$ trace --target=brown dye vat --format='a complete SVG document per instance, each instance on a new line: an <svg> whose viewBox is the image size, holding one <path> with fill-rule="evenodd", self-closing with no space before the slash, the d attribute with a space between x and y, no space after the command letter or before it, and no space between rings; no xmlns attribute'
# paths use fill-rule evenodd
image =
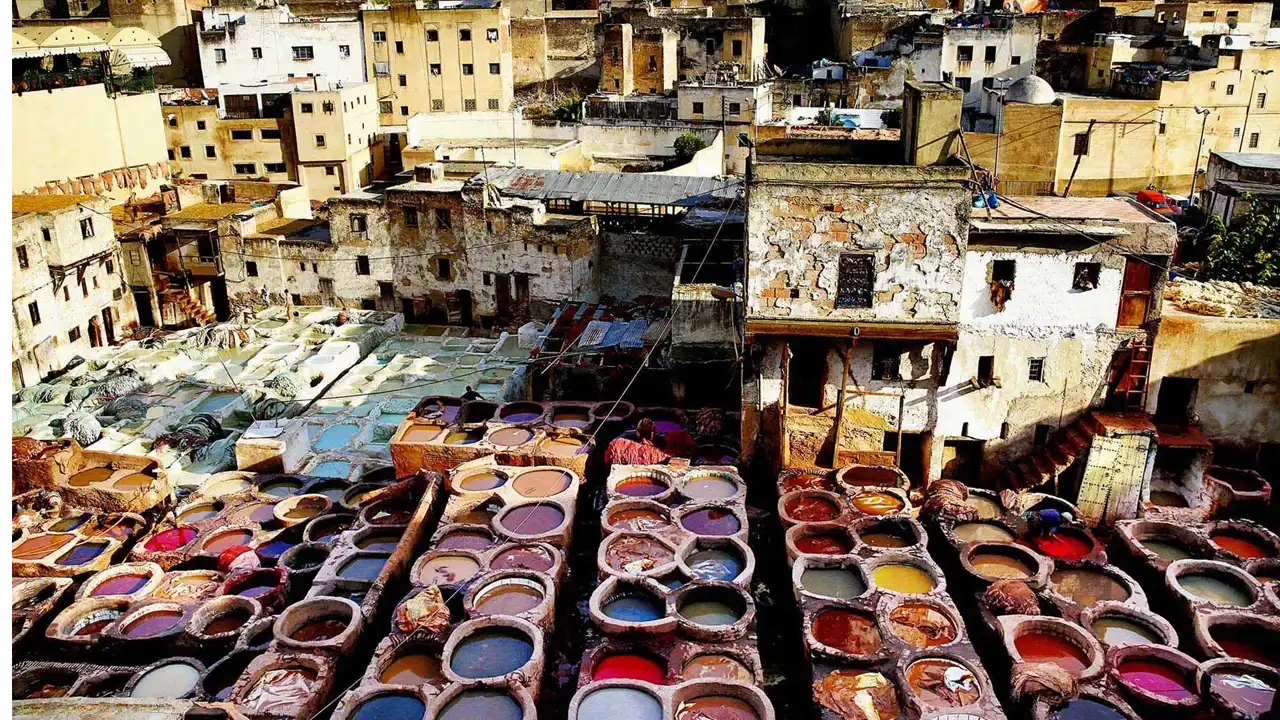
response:
<svg viewBox="0 0 1280 720"><path fill-rule="evenodd" d="M464 581L474 576L480 569L479 563L470 557L459 555L441 555L428 560L421 574L424 582L432 584L446 585Z"/></svg>
<svg viewBox="0 0 1280 720"><path fill-rule="evenodd" d="M441 670L441 660L422 653L412 653L398 656L383 670L379 677L379 682L386 684L411 685L416 686L424 684L441 685L446 682Z"/></svg>
<svg viewBox="0 0 1280 720"><path fill-rule="evenodd" d="M269 670L263 674L245 695L243 700L238 703L247 713L258 715L283 715L291 717L295 716L299 708L310 699L313 693L317 677L316 672L308 668L289 668Z"/></svg>
<svg viewBox="0 0 1280 720"><path fill-rule="evenodd" d="M890 493L871 492L858 494L851 501L855 509L866 514L876 516L889 514L902 510L905 506L901 499Z"/></svg>
<svg viewBox="0 0 1280 720"><path fill-rule="evenodd" d="M443 433L444 427L439 425L425 424L415 424L406 429L404 433L401 437L401 442L412 443L426 443L434 441Z"/></svg>
<svg viewBox="0 0 1280 720"><path fill-rule="evenodd" d="M454 523L463 524L468 524L489 525L498 512L504 507L500 502L487 502L472 508L456 516L453 520Z"/></svg>
<svg viewBox="0 0 1280 720"><path fill-rule="evenodd" d="M494 540L488 535L483 533L467 531L455 531L447 533L437 544L436 548L442 550L485 550L494 544Z"/></svg>
<svg viewBox="0 0 1280 720"><path fill-rule="evenodd" d="M35 688L26 692L20 699L43 699L63 697L70 691L70 684L66 683L42 683Z"/></svg>
<svg viewBox="0 0 1280 720"><path fill-rule="evenodd" d="M910 645L925 648L948 644L955 640L958 634L957 628L948 616L933 606L921 603L907 603L894 608L888 615L890 628L895 635Z"/></svg>
<svg viewBox="0 0 1280 720"><path fill-rule="evenodd" d="M821 612L815 616L812 625L812 632L815 639L828 646L855 655L867 655L877 652L882 646L883 642L873 617L861 613L840 609L833 609Z"/></svg>
<svg viewBox="0 0 1280 720"><path fill-rule="evenodd" d="M784 504L784 510L790 518L802 522L818 522L834 520L841 515L839 506L827 498L816 496L801 496L789 499Z"/></svg>
<svg viewBox="0 0 1280 720"><path fill-rule="evenodd" d="M379 505L377 509L366 514L366 519L370 524L377 525L403 525L408 523L412 516L412 511L406 508L392 507L384 505Z"/></svg>
<svg viewBox="0 0 1280 720"><path fill-rule="evenodd" d="M842 535L835 533L809 533L796 538L794 542L797 551L808 554L833 555L841 555L850 553L853 545Z"/></svg>
<svg viewBox="0 0 1280 720"><path fill-rule="evenodd" d="M980 698L981 692L977 679L966 667L954 661L940 658L929 658L914 662L907 668L906 677L908 685L924 705L930 707L961 707L973 704ZM948 678L948 670L952 674Z"/></svg>
<svg viewBox="0 0 1280 720"><path fill-rule="evenodd" d="M1087 606L1103 601L1124 601L1130 597L1130 592L1125 585L1106 574L1090 570L1071 568L1062 568L1054 571L1051 576L1051 583L1057 592L1074 602Z"/></svg>
<svg viewBox="0 0 1280 720"><path fill-rule="evenodd" d="M180 610L163 609L146 613L128 623L123 629L123 634L128 637L135 638L144 638L156 636L178 626L184 618L184 613Z"/></svg>
<svg viewBox="0 0 1280 720"><path fill-rule="evenodd" d="M346 630L350 623L349 619L333 617L322 617L306 623L291 633L291 639L301 642L314 642L332 639Z"/></svg>
<svg viewBox="0 0 1280 720"><path fill-rule="evenodd" d="M1013 534L1001 525L991 523L974 521L957 524L953 529L953 533L960 542L1012 542L1015 538Z"/></svg>
<svg viewBox="0 0 1280 720"><path fill-rule="evenodd" d="M155 482L155 478L145 474L139 473L129 475L125 476L113 482L112 488L116 490L126 491L131 490L137 490L148 486Z"/></svg>
<svg viewBox="0 0 1280 720"><path fill-rule="evenodd" d="M249 610L236 609L216 617L203 628L203 635L214 635L239 630L251 617Z"/></svg>
<svg viewBox="0 0 1280 720"><path fill-rule="evenodd" d="M550 571L554 564L554 559L545 549L533 546L518 546L503 551L495 555L490 562L490 567L495 570L520 569L542 572Z"/></svg>
<svg viewBox="0 0 1280 720"><path fill-rule="evenodd" d="M606 563L616 571L637 574L674 561L674 551L658 540L648 536L620 536L610 542L605 552Z"/></svg>
<svg viewBox="0 0 1280 720"><path fill-rule="evenodd" d="M535 432L525 428L510 427L497 430L488 436L488 442L494 445L505 447L515 447L523 444L533 439Z"/></svg>
<svg viewBox="0 0 1280 720"><path fill-rule="evenodd" d="M119 611L100 611L92 614L98 618L78 626L73 625L73 630L70 634L76 637L84 637L94 635L101 632L109 625L121 616L123 613Z"/></svg>
<svg viewBox="0 0 1280 720"><path fill-rule="evenodd" d="M1157 506L1166 507L1185 508L1189 506L1186 500L1177 492L1162 490L1152 490L1150 494L1150 503Z"/></svg>
<svg viewBox="0 0 1280 720"><path fill-rule="evenodd" d="M477 595L474 602L475 613L486 615L516 615L536 608L545 598L544 592L534 584L516 580L496 582L481 590Z"/></svg>
<svg viewBox="0 0 1280 720"><path fill-rule="evenodd" d="M997 553L986 552L978 553L971 557L971 564L978 573L989 579L1029 579L1033 574L1033 569L1026 563L1016 558Z"/></svg>
<svg viewBox="0 0 1280 720"><path fill-rule="evenodd" d="M304 497L299 499L293 506L285 512L285 518L291 520L307 520L320 514L327 509L327 504L322 498L310 498Z"/></svg>
<svg viewBox="0 0 1280 720"><path fill-rule="evenodd" d="M834 491L834 484L832 480L823 475L807 473L798 473L788 477L783 481L782 490L784 493L804 489L810 489Z"/></svg>
<svg viewBox="0 0 1280 720"><path fill-rule="evenodd" d="M251 523L261 525L275 521L274 511L275 503L254 502L246 505L236 510L227 518L230 523Z"/></svg>
<svg viewBox="0 0 1280 720"><path fill-rule="evenodd" d="M675 720L759 720L759 716L751 704L739 698L725 695L709 695L682 702L676 710Z"/></svg>
<svg viewBox="0 0 1280 720"><path fill-rule="evenodd" d="M114 471L105 467L97 467L84 470L72 476L68 479L67 484L72 487L84 487L104 481L114 474Z"/></svg>
<svg viewBox="0 0 1280 720"><path fill-rule="evenodd" d="M670 527L670 521L662 514L655 510L643 508L630 508L617 510L610 514L608 522L614 527L637 531L655 531Z"/></svg>
<svg viewBox="0 0 1280 720"><path fill-rule="evenodd" d="M568 489L572 481L572 477L563 471L552 469L538 469L525 472L519 475L513 483L513 488L520 494L526 497L537 498L553 496Z"/></svg>
<svg viewBox="0 0 1280 720"><path fill-rule="evenodd" d="M71 535L58 535L43 534L30 537L12 549L12 560L38 560L46 557L68 545L75 537Z"/></svg>
<svg viewBox="0 0 1280 720"><path fill-rule="evenodd" d="M685 663L681 673L683 680L703 679L707 678L737 680L748 682L754 681L751 671L739 661L731 656L718 654L704 654L696 656Z"/></svg>
<svg viewBox="0 0 1280 720"><path fill-rule="evenodd" d="M573 456L583 451L585 443L581 440L571 437L558 437L550 440L543 446L546 453L551 456L560 458Z"/></svg>

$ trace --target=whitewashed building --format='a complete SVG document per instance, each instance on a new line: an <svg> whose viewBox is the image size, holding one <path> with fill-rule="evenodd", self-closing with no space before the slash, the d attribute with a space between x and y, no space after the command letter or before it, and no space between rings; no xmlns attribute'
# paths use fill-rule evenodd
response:
<svg viewBox="0 0 1280 720"><path fill-rule="evenodd" d="M361 82L366 78L359 13L334 13L319 17L301 17L294 14L287 5L244 3L221 3L201 9L197 31L201 67L205 86L246 85L283 81L292 78L323 76L334 82L347 83Z"/></svg>

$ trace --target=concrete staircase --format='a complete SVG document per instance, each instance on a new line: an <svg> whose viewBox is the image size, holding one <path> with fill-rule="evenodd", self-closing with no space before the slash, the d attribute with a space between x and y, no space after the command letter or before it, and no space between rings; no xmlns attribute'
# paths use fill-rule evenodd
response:
<svg viewBox="0 0 1280 720"><path fill-rule="evenodd" d="M1037 449L1012 465L1006 472L1004 485L1008 488L1018 490L1032 488L1045 483L1072 466L1078 458L1087 452L1095 436L1103 434L1107 427L1090 412L1054 435L1047 444Z"/></svg>
<svg viewBox="0 0 1280 720"><path fill-rule="evenodd" d="M182 289L175 288L169 290L165 293L178 307L189 318L197 325L202 326L216 323L217 319L214 314L192 299L188 293Z"/></svg>

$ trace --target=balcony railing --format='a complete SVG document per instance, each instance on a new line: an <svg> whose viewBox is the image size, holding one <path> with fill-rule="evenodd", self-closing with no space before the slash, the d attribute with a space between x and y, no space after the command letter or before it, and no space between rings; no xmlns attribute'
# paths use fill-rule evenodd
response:
<svg viewBox="0 0 1280 720"><path fill-rule="evenodd" d="M112 77L107 81L108 89L111 94L139 94L151 92L156 89L155 76L147 72L120 77Z"/></svg>
<svg viewBox="0 0 1280 720"><path fill-rule="evenodd" d="M59 72L33 70L29 70L13 80L13 92L18 93L89 85L103 83L105 78L103 69L95 67Z"/></svg>

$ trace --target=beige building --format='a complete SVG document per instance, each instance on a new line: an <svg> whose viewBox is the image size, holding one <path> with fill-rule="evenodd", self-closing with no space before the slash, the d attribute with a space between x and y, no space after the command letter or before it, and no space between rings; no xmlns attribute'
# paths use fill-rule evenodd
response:
<svg viewBox="0 0 1280 720"><path fill-rule="evenodd" d="M367 76L375 82L379 116L382 126L403 128L410 116L421 113L509 110L513 96L512 49L508 9L496 0L473 3L463 7L423 0L395 1L386 6L362 11Z"/></svg>
<svg viewBox="0 0 1280 720"><path fill-rule="evenodd" d="M1191 3L1157 3L1154 7L1156 22L1161 23L1168 33L1185 36L1194 44L1199 45L1205 35L1228 35L1245 36L1252 40L1265 41L1271 26L1272 2L1247 3L1235 2L1195 2Z"/></svg>
<svg viewBox="0 0 1280 720"><path fill-rule="evenodd" d="M685 82L677 86L678 119L683 122L710 124L723 130L724 172L740 176L745 175L751 146L757 141L756 126L773 121L772 92L769 83L720 84Z"/></svg>
<svg viewBox="0 0 1280 720"><path fill-rule="evenodd" d="M374 86L368 82L353 86L311 93L297 92L290 95L298 168L298 181L307 188L313 199L324 200L366 186L381 175L383 153Z"/></svg>
<svg viewBox="0 0 1280 720"><path fill-rule="evenodd" d="M13 320L12 349L13 379L16 388L28 386L65 367L71 359L93 347L116 343L138 322L132 296L123 287L120 253L110 213L111 202L107 198L84 195L14 195L13 202L12 293Z"/></svg>
<svg viewBox="0 0 1280 720"><path fill-rule="evenodd" d="M605 92L623 95L638 94L668 94L681 81L703 82L710 74L745 82L766 77L765 19L761 17L728 17L638 16L627 22L604 25L602 39L602 64L600 88Z"/></svg>

